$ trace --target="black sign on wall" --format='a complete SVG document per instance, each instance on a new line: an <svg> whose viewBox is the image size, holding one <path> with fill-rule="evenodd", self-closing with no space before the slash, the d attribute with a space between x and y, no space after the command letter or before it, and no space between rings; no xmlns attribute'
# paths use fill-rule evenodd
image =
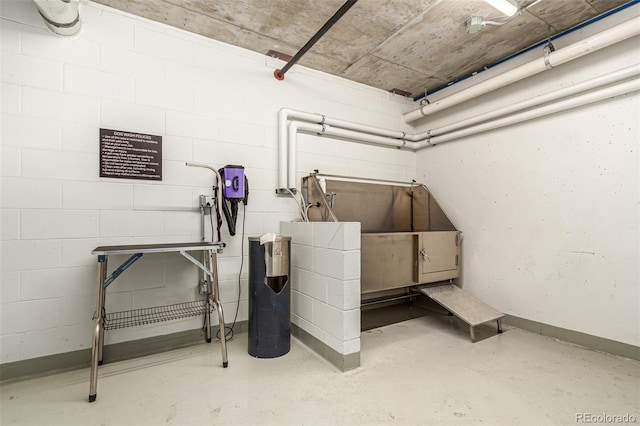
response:
<svg viewBox="0 0 640 426"><path fill-rule="evenodd" d="M132 132L107 129L100 129L100 177L135 179L152 180L162 180L162 137Z"/></svg>

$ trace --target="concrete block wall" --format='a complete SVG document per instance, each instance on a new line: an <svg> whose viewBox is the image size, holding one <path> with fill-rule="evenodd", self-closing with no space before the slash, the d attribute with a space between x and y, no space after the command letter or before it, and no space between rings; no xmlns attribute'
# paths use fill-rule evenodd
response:
<svg viewBox="0 0 640 426"><path fill-rule="evenodd" d="M282 222L280 228L281 234L292 238L291 256L292 274L292 323L296 325L339 354L348 355L360 352L360 222L310 222Z"/></svg>
<svg viewBox="0 0 640 426"><path fill-rule="evenodd" d="M97 246L113 244L197 241L200 235L198 195L210 194L214 176L208 170L185 167L185 161L199 161L219 168L227 164L244 164L252 192L246 212L246 236L279 231L280 222L292 220L299 215L292 199L274 195L277 179L277 111L284 107L320 113L366 124L409 130L400 118L410 100L295 65L282 83L273 79L273 69L282 65L277 60L88 2L79 8L84 27L78 36L64 40L47 31L32 1L3 0L0 5L1 92L0 187L1 248L0 263L0 364L90 348L96 267L96 259L89 252ZM197 299L198 272L178 255L145 255L107 290L107 308L110 312ZM415 153L376 147L306 135L299 138L299 175L320 169L324 172L403 180L415 178ZM99 131L101 127L163 136L163 182L99 178ZM236 309L238 277L243 243L246 257L246 238L230 237L224 224L223 239L228 245L219 259L221 294L227 320L233 318ZM106 344L200 328L202 319L191 319L106 333ZM247 319L247 270L245 266L238 320ZM112 269L125 258L109 258Z"/></svg>

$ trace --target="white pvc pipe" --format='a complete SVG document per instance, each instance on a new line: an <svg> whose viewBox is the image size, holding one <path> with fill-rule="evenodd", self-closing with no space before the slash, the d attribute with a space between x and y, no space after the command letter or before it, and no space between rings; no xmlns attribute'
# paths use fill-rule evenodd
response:
<svg viewBox="0 0 640 426"><path fill-rule="evenodd" d="M376 136L381 136L381 138L365 138L367 143L377 143L382 145L403 146L402 139L413 140L414 135L408 135L404 132L351 122L329 117L324 115L285 108L279 110L278 121L278 147L279 151L278 160L279 164L278 177L278 189L295 188L291 185L291 174L295 175L295 168L292 173L287 170L291 168L291 160L295 155L295 149L292 154L291 141L291 126L287 132L287 123L291 120L309 122L319 126L312 129L302 129L323 134L322 124L325 123L326 134L356 140L360 140L363 136L359 135L363 133ZM391 142L388 138L399 139L398 143ZM327 126L332 126L329 131ZM335 128L344 129L342 131Z"/></svg>
<svg viewBox="0 0 640 426"><path fill-rule="evenodd" d="M285 108L281 108L278 117L278 139L279 159L278 182L278 189L282 189L287 188L288 151L287 134L286 130L288 119L293 118L308 121L319 121L322 117L322 115L293 110ZM294 188L294 186L289 188Z"/></svg>
<svg viewBox="0 0 640 426"><path fill-rule="evenodd" d="M279 188L295 188L297 179L297 132L303 131L347 139L361 143L368 143L399 148L405 148L416 151L426 147L527 120L559 111L570 106L572 100L557 103L541 108L490 122L487 121L532 107L555 101L568 96L638 75L640 74L640 63L632 66L570 86L490 112L415 135L408 135L400 132L329 118L323 115L285 109L280 110L280 126L288 126L288 131L279 128L279 144L284 144L285 149L280 149L280 161L279 180L284 174L284 181L279 183ZM357 129L364 127L368 131L381 130L380 134L403 135L403 139L381 136L343 128L296 120L289 122L290 116L305 120L317 120L336 125L340 124ZM575 98L589 104L588 99L597 98L608 92L604 89ZM472 127L468 127L481 122L485 123ZM467 128L457 132L455 130Z"/></svg>
<svg viewBox="0 0 640 426"><path fill-rule="evenodd" d="M423 117L472 99L477 98L487 93L548 69L565 63L582 56L631 37L640 34L640 15L623 23L548 54L546 58L540 58L520 66L440 100L420 107L403 115L404 122L410 123Z"/></svg>
<svg viewBox="0 0 640 426"><path fill-rule="evenodd" d="M413 143L406 148L414 150L422 149L427 146L471 134L471 129L484 132L497 123L509 123L510 117L470 128L461 133L456 130L552 101L638 74L638 66L633 66L619 71L524 101L490 112L420 134L413 134L345 121L318 114L282 108L279 113L278 135L279 157L278 188L296 188L296 135L299 130L319 133L365 143L369 143L386 146L405 147L406 140ZM621 24L562 49L551 53L546 58L541 58L519 67L437 102L404 115L406 122L406 116L418 112L420 117L426 112L431 113L457 104L542 71L548 67L556 66L640 33L640 17L636 17ZM524 113L511 117L528 117ZM287 130L288 120L293 120Z"/></svg>
<svg viewBox="0 0 640 426"><path fill-rule="evenodd" d="M534 109L526 111L496 120L440 136L434 137L417 143L413 146L417 150L433 145L453 140L491 130L530 120L602 100L626 94L640 90L640 79L636 79L608 87L604 88L568 99Z"/></svg>
<svg viewBox="0 0 640 426"><path fill-rule="evenodd" d="M81 27L80 17L78 12L79 0L33 0L36 5L41 16L46 26L54 33L61 36L72 36L78 33Z"/></svg>
<svg viewBox="0 0 640 426"><path fill-rule="evenodd" d="M639 75L640 75L640 64L636 64L620 70L582 82L568 86L558 90L541 95L510 105L438 128L431 129L427 132L416 135L417 140L425 139L429 136L433 137L455 131L459 129L497 118L529 108L537 106L579 93Z"/></svg>
<svg viewBox="0 0 640 426"><path fill-rule="evenodd" d="M376 135L366 134L352 130L339 128L326 125L310 123L298 121L291 121L288 126L288 175L287 188L295 188L297 179L296 175L297 169L297 132L302 131L316 133L321 136L325 135L348 139L359 142L395 147L401 147L406 143L401 140Z"/></svg>

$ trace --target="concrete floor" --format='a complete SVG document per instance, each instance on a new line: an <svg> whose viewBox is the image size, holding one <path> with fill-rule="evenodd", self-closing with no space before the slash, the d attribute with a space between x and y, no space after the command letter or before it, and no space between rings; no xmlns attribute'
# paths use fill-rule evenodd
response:
<svg viewBox="0 0 640 426"><path fill-rule="evenodd" d="M98 383L98 401L88 404L89 369L1 385L0 424L5 425L183 425L382 424L415 425L439 424L532 425L583 423L587 416L632 416L640 423L640 362L591 351L513 328L506 328L503 335L494 335L494 327L480 330L478 343L470 343L466 329L454 318L439 315L422 317L362 332L362 367L343 374L293 338L291 352L283 357L269 360L253 358L247 354L246 334L237 335L229 344L229 369L221 369L219 344L202 345L102 366Z"/></svg>

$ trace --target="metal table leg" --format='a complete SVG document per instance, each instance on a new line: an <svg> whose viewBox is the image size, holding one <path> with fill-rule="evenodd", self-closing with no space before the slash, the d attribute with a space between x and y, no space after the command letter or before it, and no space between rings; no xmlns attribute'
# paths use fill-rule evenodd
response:
<svg viewBox="0 0 640 426"><path fill-rule="evenodd" d="M212 340L211 323L211 297L213 290L210 275L211 274L205 273L205 280L207 289L206 302L205 318L206 338L207 343L210 343ZM210 251L206 251L204 254L204 264L205 268L211 271L212 264L211 259Z"/></svg>
<svg viewBox="0 0 640 426"><path fill-rule="evenodd" d="M502 327L502 319L500 318L498 319L497 320L497 329L499 334L503 332Z"/></svg>
<svg viewBox="0 0 640 426"><path fill-rule="evenodd" d="M107 265L107 256L101 254L98 258L98 272L96 298L96 309L94 319L94 328L92 344L91 372L89 398L89 402L95 402L97 394L98 364L102 362L102 357L104 338L104 334L103 323L105 290L103 285L106 279Z"/></svg>
<svg viewBox="0 0 640 426"><path fill-rule="evenodd" d="M223 366L225 369L228 365L224 317L222 307L219 298L219 288L217 266L217 254L213 251L209 251L210 263L210 267L212 274L208 276L209 286L213 286L212 301L217 310L219 322L220 337L222 356Z"/></svg>

